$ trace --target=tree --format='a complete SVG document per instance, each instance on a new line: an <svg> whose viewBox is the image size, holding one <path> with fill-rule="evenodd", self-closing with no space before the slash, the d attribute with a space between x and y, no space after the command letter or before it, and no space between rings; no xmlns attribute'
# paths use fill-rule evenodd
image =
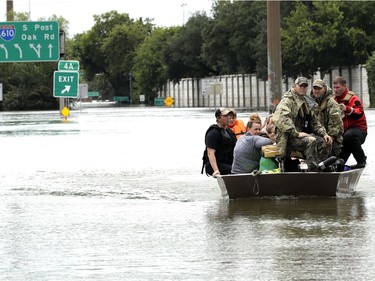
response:
<svg viewBox="0 0 375 281"><path fill-rule="evenodd" d="M263 78L267 73L267 38L266 34L267 30L266 21L266 3L261 1L218 1L214 7L214 18L211 23L203 32L204 41L203 46L203 57L212 67L216 72L221 74L244 73L253 73L257 71Z"/></svg>
<svg viewBox="0 0 375 281"><path fill-rule="evenodd" d="M133 64L133 59L134 53L137 47L150 33L152 29L152 25L149 19L143 21L142 19L134 20L130 18L128 14L120 14L116 11L112 11L101 15L94 16L95 24L88 32L75 37L76 41L72 46L73 52L79 54L81 63L85 71L85 76L88 81L94 80L97 75L101 75L101 81L105 80L109 83L111 90L110 95L125 95L129 94L129 74Z"/></svg>
<svg viewBox="0 0 375 281"><path fill-rule="evenodd" d="M138 47L135 53L134 64L131 72L135 78L136 84L135 90L138 98L141 95L145 95L147 101L152 101L157 95L158 91L160 91L168 78L168 66L166 60L167 54L169 51L170 42L173 36L177 33L180 28L178 27L172 27L170 28L156 28Z"/></svg>
<svg viewBox="0 0 375 281"><path fill-rule="evenodd" d="M215 74L217 74L202 57L202 45L204 40L202 32L209 24L210 20L205 13L197 13L189 18L188 22L175 33L169 44L169 51L166 55L165 61L166 61L168 68L168 77L172 80L177 81L184 77L203 77Z"/></svg>
<svg viewBox="0 0 375 281"><path fill-rule="evenodd" d="M151 26L148 23L144 24L141 20L128 25L119 25L115 26L103 43L102 49L106 59L106 72L108 75L108 80L118 94L123 93L129 96L129 79L132 67L133 67L134 63L135 52L137 48L145 39L151 30Z"/></svg>
<svg viewBox="0 0 375 281"><path fill-rule="evenodd" d="M53 72L56 68L55 63L16 63L6 67L11 71L7 77L4 89L7 93L4 96L3 106L5 110L34 110L53 109L57 108L58 104L52 93L53 76Z"/></svg>
<svg viewBox="0 0 375 281"><path fill-rule="evenodd" d="M237 67L236 63L237 61L235 52L231 48L229 43L231 35L234 18L232 6L234 6L234 2L233 4L227 1L218 1L213 9L214 17L209 27L205 28L203 31L204 42L202 47L203 57L212 67L217 74L222 74L237 73Z"/></svg>
<svg viewBox="0 0 375 281"><path fill-rule="evenodd" d="M355 65L359 63L364 63L367 58L371 40L367 35L365 30L358 25L353 24L363 16L359 13L354 16L358 19L348 18L346 14L348 10L355 11L363 4L357 3L353 6L352 2L330 1L323 2L319 1L309 1L307 2L297 2L294 9L289 17L285 18L282 31L282 44L283 72L285 76L292 77L303 75L308 76L320 69L322 74L329 71L333 66L346 66Z"/></svg>

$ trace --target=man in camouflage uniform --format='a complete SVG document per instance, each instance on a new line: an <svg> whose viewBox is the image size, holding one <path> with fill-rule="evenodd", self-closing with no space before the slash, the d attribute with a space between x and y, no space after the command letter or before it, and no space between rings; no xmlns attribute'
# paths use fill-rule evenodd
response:
<svg viewBox="0 0 375 281"><path fill-rule="evenodd" d="M308 84L308 79L304 77L300 77L295 80L294 86L284 94L274 113L273 117L276 127L276 139L278 147L283 156L290 156L292 151L298 151L302 153L308 165L310 171L318 171L317 163L328 157L331 150L332 138L327 134L325 129L320 123L317 117L311 109L317 103L311 98L306 96Z"/></svg>
<svg viewBox="0 0 375 281"><path fill-rule="evenodd" d="M329 136L333 139L332 146L332 150L331 154L339 158L341 151L342 146L344 129L342 119L342 112L340 107L334 98L334 94L332 89L326 85L324 81L320 79L318 79L313 82L313 88L311 92L311 95L314 99L317 102L318 106L313 107L314 112L318 117L320 122L324 127Z"/></svg>

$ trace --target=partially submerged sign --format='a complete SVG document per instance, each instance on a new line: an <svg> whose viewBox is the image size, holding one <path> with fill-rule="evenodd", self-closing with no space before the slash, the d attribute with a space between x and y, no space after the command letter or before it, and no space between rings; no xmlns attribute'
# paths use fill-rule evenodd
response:
<svg viewBox="0 0 375 281"><path fill-rule="evenodd" d="M78 72L72 71L55 71L54 74L54 78L53 95L54 97L67 98L74 98L78 97L79 83L79 76Z"/></svg>

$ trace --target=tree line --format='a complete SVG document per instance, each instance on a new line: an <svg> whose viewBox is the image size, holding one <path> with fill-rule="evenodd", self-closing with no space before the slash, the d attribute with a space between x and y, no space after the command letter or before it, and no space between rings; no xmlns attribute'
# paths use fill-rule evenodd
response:
<svg viewBox="0 0 375 281"><path fill-rule="evenodd" d="M212 6L212 17L201 11L193 14L183 26L159 27L154 25L152 19L132 19L129 14L112 11L94 16L93 28L66 41L67 48L64 59L79 60L81 68L81 83L88 83L90 91L99 91L105 100L115 96L129 96L133 103L138 103L140 95L144 95L150 104L168 79L177 82L184 77L200 78L221 75L248 73L256 73L259 78L267 79L267 5L266 1L215 1ZM334 67L344 67L367 63L369 70L369 86L375 78L374 68L375 28L375 2L369 1L280 1L282 68L283 78L303 75L308 77L318 70L324 75ZM52 96L53 71L57 70L57 63L8 63L0 65L0 71L4 92L3 110L46 109L58 108L57 100ZM68 23L64 19L53 16L67 32ZM371 91L375 87L369 87L371 107L374 102Z"/></svg>

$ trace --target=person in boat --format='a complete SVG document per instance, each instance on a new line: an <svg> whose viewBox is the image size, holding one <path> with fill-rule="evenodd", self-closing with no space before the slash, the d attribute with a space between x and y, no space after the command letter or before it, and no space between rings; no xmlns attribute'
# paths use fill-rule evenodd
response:
<svg viewBox="0 0 375 281"><path fill-rule="evenodd" d="M256 119L248 121L247 125L247 133L249 133L251 135L260 135L262 130L262 127L260 119ZM251 124L250 128L248 125Z"/></svg>
<svg viewBox="0 0 375 281"><path fill-rule="evenodd" d="M342 147L344 129L342 119L342 112L338 104L334 98L334 94L332 89L326 85L324 81L320 79L316 79L313 83L313 88L311 92L311 95L316 102L318 106L313 107L317 116L318 116L320 122L325 128L328 134L333 139L332 146L332 151L331 155L335 156L339 159Z"/></svg>
<svg viewBox="0 0 375 281"><path fill-rule="evenodd" d="M312 108L316 103L312 98L307 96L308 80L304 77L299 77L295 80L295 84L284 94L273 115L273 121L276 127L276 139L277 145L282 156L287 157L292 156L292 151L297 151L302 155L306 162L310 171L319 171L317 164L329 156L331 149L332 139L327 133L325 129L320 123Z"/></svg>
<svg viewBox="0 0 375 281"><path fill-rule="evenodd" d="M249 118L249 121L253 123L253 125L252 127L248 132L253 135L258 135L267 136L264 131L264 124L262 127L262 121L260 117L257 113L252 113Z"/></svg>
<svg viewBox="0 0 375 281"><path fill-rule="evenodd" d="M343 115L344 132L343 139L343 145L340 157L346 162L352 153L357 163L355 168L361 168L365 167L367 158L362 148L362 144L365 142L367 135L367 123L362 102L358 96L347 88L345 78L338 76L333 81L333 87L336 101L339 105L342 111Z"/></svg>
<svg viewBox="0 0 375 281"><path fill-rule="evenodd" d="M230 128L236 136L237 140L238 139L243 135L246 133L246 128L242 120L238 119L237 118L237 113L234 109L230 109L229 108L230 112L228 115L229 119L228 128Z"/></svg>
<svg viewBox="0 0 375 281"><path fill-rule="evenodd" d="M273 115L272 113L266 117L264 122L262 126L262 131L261 129L260 135L264 137L270 137L268 138L274 139L275 137L275 125L273 121Z"/></svg>
<svg viewBox="0 0 375 281"><path fill-rule="evenodd" d="M249 122L252 122L252 125L250 129L247 129L247 133L248 132L252 135L258 135L264 137L269 138L275 142L275 134L274 129L272 126L271 122L268 122L267 120L271 120L267 116L266 121L263 125L261 119L257 113L252 113L249 118Z"/></svg>
<svg viewBox="0 0 375 281"><path fill-rule="evenodd" d="M205 168L206 174L215 177L221 175L230 174L233 161L233 152L237 139L232 130L227 127L229 120L228 116L231 111L226 108L220 108L215 111L216 124L210 126L206 132L205 137L205 142L206 148L204 152L203 161L202 174L203 172L203 168Z"/></svg>
<svg viewBox="0 0 375 281"><path fill-rule="evenodd" d="M247 124L247 131L236 143L234 150L234 158L231 173L250 173L255 170L259 169L259 165L262 154L261 149L262 146L269 145L273 144L273 140L269 138L263 137L257 134L251 134L252 127L257 127L260 133L261 123L257 122L249 121Z"/></svg>
<svg viewBox="0 0 375 281"><path fill-rule="evenodd" d="M249 121L262 123L260 116L256 113L252 113L249 117Z"/></svg>

